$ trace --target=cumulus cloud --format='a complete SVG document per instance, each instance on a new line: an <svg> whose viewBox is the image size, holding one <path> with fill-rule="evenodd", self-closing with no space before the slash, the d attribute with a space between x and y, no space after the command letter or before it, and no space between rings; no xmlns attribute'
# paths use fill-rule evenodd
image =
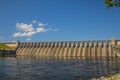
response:
<svg viewBox="0 0 120 80"><path fill-rule="evenodd" d="M42 27L40 28L36 28L36 31L39 32L44 32L48 31L44 28Z"/></svg>
<svg viewBox="0 0 120 80"><path fill-rule="evenodd" d="M36 32L35 29L34 29L32 24L18 23L17 22L16 27L20 32L15 33L14 32L13 37L24 37L24 36L28 37L33 35L37 33Z"/></svg>
<svg viewBox="0 0 120 80"><path fill-rule="evenodd" d="M38 21L34 20L31 22L35 23Z"/></svg>
<svg viewBox="0 0 120 80"><path fill-rule="evenodd" d="M18 23L17 22L16 27L18 30L27 32L30 31L34 31L33 25L31 24Z"/></svg>
<svg viewBox="0 0 120 80"><path fill-rule="evenodd" d="M41 27L47 26L47 24L39 23L38 22L38 26Z"/></svg>
<svg viewBox="0 0 120 80"><path fill-rule="evenodd" d="M25 40L29 41L33 38L28 38Z"/></svg>
<svg viewBox="0 0 120 80"><path fill-rule="evenodd" d="M45 32L53 30L53 31L57 31L57 29L47 28L46 26L49 24L44 24L40 22L38 22L35 20L32 21L32 22L37 24L37 26L33 27L35 26L31 23L32 24L20 23L16 23L16 27L18 31L18 32L15 33L11 36L16 37L29 37L33 36L33 35L38 33ZM35 27L36 27L36 28L35 29Z"/></svg>
<svg viewBox="0 0 120 80"><path fill-rule="evenodd" d="M40 22L36 21L38 20L33 20L32 23L36 23L39 27L43 27L48 25L48 24Z"/></svg>
<svg viewBox="0 0 120 80"><path fill-rule="evenodd" d="M33 31L28 31L30 32L25 32L21 33L23 32L18 32L13 34L13 37L25 37L23 36L29 37L37 33Z"/></svg>

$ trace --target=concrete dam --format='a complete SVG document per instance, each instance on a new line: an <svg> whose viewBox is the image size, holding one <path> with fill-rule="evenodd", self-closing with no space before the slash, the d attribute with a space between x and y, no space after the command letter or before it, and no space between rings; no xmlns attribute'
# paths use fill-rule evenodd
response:
<svg viewBox="0 0 120 80"><path fill-rule="evenodd" d="M112 39L113 40L109 40L105 41L107 40L95 41L73 41L57 42L25 42L19 43L17 48L16 51L16 55L21 56L46 56L55 57L53 56L58 57L84 57L88 58L97 57L115 57L116 54L113 48L115 45L119 45L120 44L120 40L116 40Z"/></svg>

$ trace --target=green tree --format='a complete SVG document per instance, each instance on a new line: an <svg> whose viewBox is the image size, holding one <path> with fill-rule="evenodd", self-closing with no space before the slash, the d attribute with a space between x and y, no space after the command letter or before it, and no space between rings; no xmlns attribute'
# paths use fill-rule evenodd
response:
<svg viewBox="0 0 120 80"><path fill-rule="evenodd" d="M105 0L105 4L107 5L107 8L112 7L117 7L118 8L119 7L120 9L120 0Z"/></svg>

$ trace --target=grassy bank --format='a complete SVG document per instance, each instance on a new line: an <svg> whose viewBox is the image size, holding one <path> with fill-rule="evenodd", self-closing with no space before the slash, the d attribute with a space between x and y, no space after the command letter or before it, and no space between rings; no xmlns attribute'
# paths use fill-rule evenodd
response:
<svg viewBox="0 0 120 80"><path fill-rule="evenodd" d="M0 43L0 50L9 49L10 49L10 47L2 43Z"/></svg>
<svg viewBox="0 0 120 80"><path fill-rule="evenodd" d="M0 43L0 57L6 56L5 55L3 51L6 50L10 49L10 47L2 43Z"/></svg>

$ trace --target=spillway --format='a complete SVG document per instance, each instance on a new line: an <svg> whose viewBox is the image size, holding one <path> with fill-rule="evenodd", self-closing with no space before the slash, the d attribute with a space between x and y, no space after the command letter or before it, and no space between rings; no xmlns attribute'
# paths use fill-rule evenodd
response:
<svg viewBox="0 0 120 80"><path fill-rule="evenodd" d="M102 41L98 40L100 41L69 41L53 42L25 42L19 43L18 49L16 51L16 55L21 56L27 55L28 56L49 56L54 57L52 56L57 57L83 57L90 58L95 57L93 58L100 57L114 57L115 55L113 51L113 46L115 42L114 42L110 40L106 41L107 40L100 40Z"/></svg>

